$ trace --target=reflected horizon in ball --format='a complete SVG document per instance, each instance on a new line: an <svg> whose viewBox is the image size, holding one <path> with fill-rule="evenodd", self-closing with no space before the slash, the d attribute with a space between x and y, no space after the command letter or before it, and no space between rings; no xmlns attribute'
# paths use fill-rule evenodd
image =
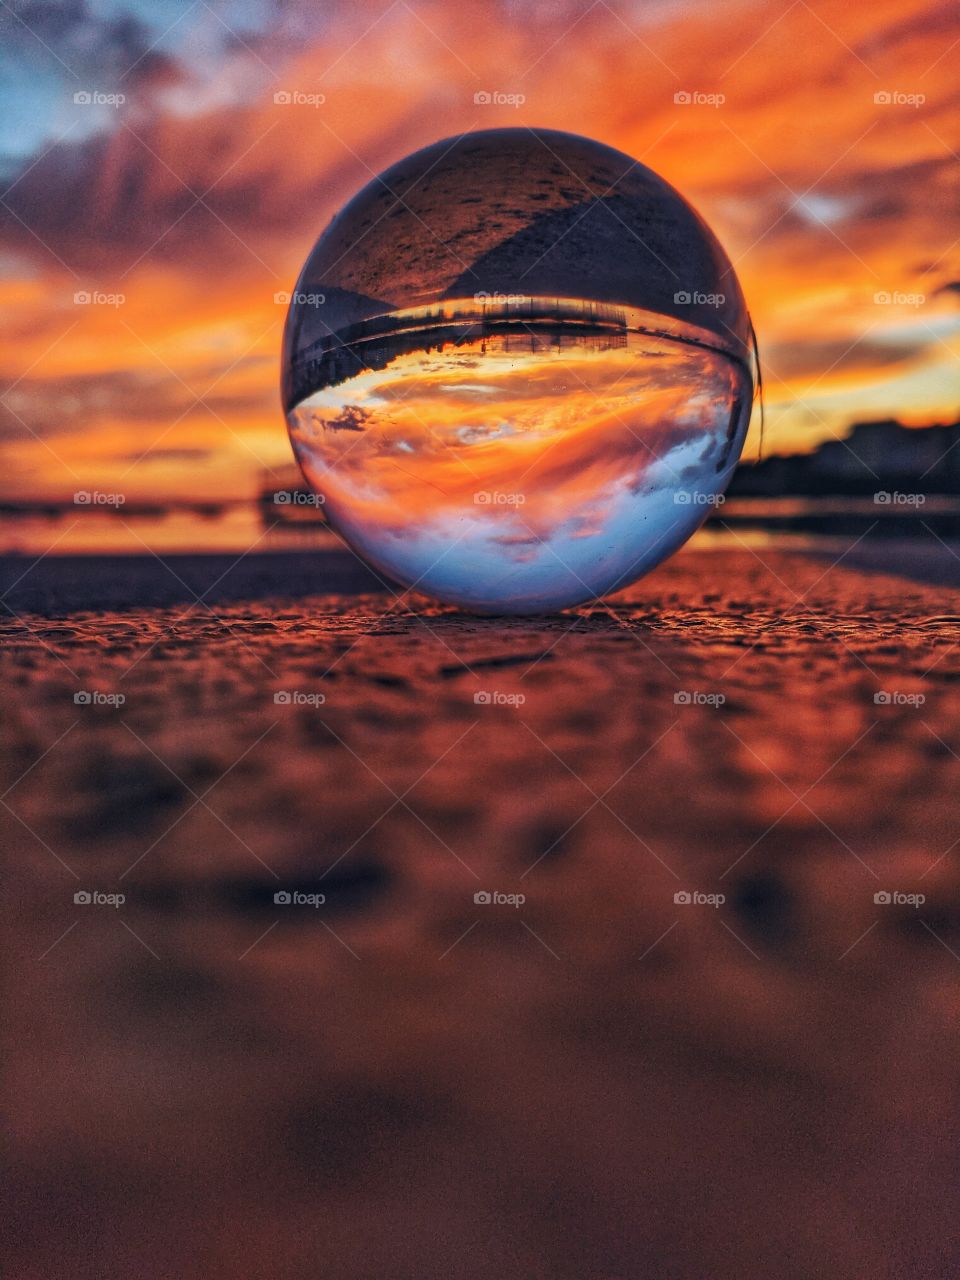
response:
<svg viewBox="0 0 960 1280"><path fill-rule="evenodd" d="M320 238L302 273L288 315L284 352L284 402L293 449L310 486L323 497L329 523L359 555L394 582L479 613L533 613L570 607L626 586L682 546L722 495L741 453L755 391L749 322L734 272L707 227L671 187L623 154L571 134L496 129L427 148L388 170L355 197Z"/></svg>

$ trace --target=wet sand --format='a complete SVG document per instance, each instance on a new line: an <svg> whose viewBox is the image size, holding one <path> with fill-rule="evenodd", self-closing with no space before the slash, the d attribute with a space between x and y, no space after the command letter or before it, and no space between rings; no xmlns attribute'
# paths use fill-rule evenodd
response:
<svg viewBox="0 0 960 1280"><path fill-rule="evenodd" d="M226 559L43 561L10 590L3 622L6 996L12 1276L121 1278L551 1280L954 1277L960 1268L956 1220L960 979L960 601L955 587L887 575L877 563L737 546L686 550L608 605L546 619L481 620L391 595L341 553ZM122 905L73 902L76 891L125 895ZM326 897L322 905L274 902L276 892ZM31 562L0 563L4 592ZM925 896L923 904L874 902L876 892ZM474 901L477 892L525 897L524 903ZM678 892L725 900L677 902Z"/></svg>

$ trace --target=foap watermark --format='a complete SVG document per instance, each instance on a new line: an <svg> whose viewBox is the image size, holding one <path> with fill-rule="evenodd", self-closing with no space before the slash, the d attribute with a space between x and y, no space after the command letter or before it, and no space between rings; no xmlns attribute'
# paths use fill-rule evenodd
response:
<svg viewBox="0 0 960 1280"><path fill-rule="evenodd" d="M921 493L904 493L897 491L877 491L873 496L874 503L878 505L899 506L912 506L919 507L924 505L926 501L926 495Z"/></svg>
<svg viewBox="0 0 960 1280"><path fill-rule="evenodd" d="M326 699L324 694L317 692L311 692L296 690L282 690L274 692L273 700L275 705L289 706L304 706L319 707L325 704Z"/></svg>
<svg viewBox="0 0 960 1280"><path fill-rule="evenodd" d="M278 105L309 106L315 108L325 105L326 97L323 93L308 93L295 88L290 90L279 90L273 93L274 104Z"/></svg>
<svg viewBox="0 0 960 1280"><path fill-rule="evenodd" d="M698 491L679 490L673 494L673 502L678 505L709 506L722 506L726 500L725 495L721 493L713 493Z"/></svg>
<svg viewBox="0 0 960 1280"><path fill-rule="evenodd" d="M119 507L124 505L127 497L121 493L111 493L99 491L76 491L73 496L73 505L84 506L108 506Z"/></svg>
<svg viewBox="0 0 960 1280"><path fill-rule="evenodd" d="M689 105L719 107L725 103L727 97L721 92L708 93L699 91L688 91L682 90L674 93L673 100L676 105Z"/></svg>
<svg viewBox="0 0 960 1280"><path fill-rule="evenodd" d="M684 706L690 705L718 707L722 706L727 700L724 694L717 692L679 690L674 693L673 700L674 704Z"/></svg>
<svg viewBox="0 0 960 1280"><path fill-rule="evenodd" d="M910 306L917 308L925 305L927 298L925 294L917 292L908 292L896 290L878 290L873 296L874 305Z"/></svg>
<svg viewBox="0 0 960 1280"><path fill-rule="evenodd" d="M501 91L478 91L473 96L474 105L492 105L499 106L503 105L517 107L523 105L526 101L525 95L521 93L508 93Z"/></svg>
<svg viewBox="0 0 960 1280"><path fill-rule="evenodd" d="M112 306L117 308L125 304L126 296L121 292L109 292L98 290L78 290L73 293L73 301L75 305L104 306Z"/></svg>
<svg viewBox="0 0 960 1280"><path fill-rule="evenodd" d="M110 906L117 909L126 902L126 896L122 893L109 893L98 890L78 890L73 893L73 901L75 905L85 905Z"/></svg>
<svg viewBox="0 0 960 1280"><path fill-rule="evenodd" d="M476 891L473 896L474 903L478 905L506 905L518 908L526 902L526 897L522 894L505 893L497 891Z"/></svg>
<svg viewBox="0 0 960 1280"><path fill-rule="evenodd" d="M873 96L874 105L883 106L911 106L917 108L923 105L926 101L926 95L920 93L888 90L875 92Z"/></svg>
<svg viewBox="0 0 960 1280"><path fill-rule="evenodd" d="M273 298L276 305L292 305L319 307L324 305L326 300L325 294L296 290L292 292L280 290L274 292Z"/></svg>
<svg viewBox="0 0 960 1280"><path fill-rule="evenodd" d="M274 905L310 906L316 909L327 901L323 893L301 891L295 890L278 890L273 894Z"/></svg>
<svg viewBox="0 0 960 1280"><path fill-rule="evenodd" d="M874 704L880 706L907 706L918 708L924 705L926 701L925 695L921 693L910 693L898 691L881 690L874 693L873 698Z"/></svg>
<svg viewBox="0 0 960 1280"><path fill-rule="evenodd" d="M274 505L318 507L324 505L325 501L324 495L301 490L283 490L274 492L273 501Z"/></svg>
<svg viewBox="0 0 960 1280"><path fill-rule="evenodd" d="M104 706L121 707L126 703L126 695L119 693L109 693L97 690L82 690L73 693L73 701L75 705L86 706Z"/></svg>
<svg viewBox="0 0 960 1280"><path fill-rule="evenodd" d="M523 493L494 491L478 491L473 495L474 504L485 506L523 506L527 499Z"/></svg>
<svg viewBox="0 0 960 1280"><path fill-rule="evenodd" d="M127 101L126 96L122 93L108 93L98 90L82 90L73 93L73 101L75 105L92 106L109 106L117 109Z"/></svg>
<svg viewBox="0 0 960 1280"><path fill-rule="evenodd" d="M490 303L504 305L522 305L530 301L529 296L521 293L513 293L489 292L481 290L474 294L474 302L479 305Z"/></svg>
<svg viewBox="0 0 960 1280"><path fill-rule="evenodd" d="M716 908L725 903L726 899L725 895L721 893L706 893L695 890L681 890L674 893L673 900L676 905L707 905Z"/></svg>
<svg viewBox="0 0 960 1280"><path fill-rule="evenodd" d="M524 705L526 701L526 696L520 693L507 693L496 690L480 690L475 693L473 699L475 705L507 706L518 707Z"/></svg>
<svg viewBox="0 0 960 1280"><path fill-rule="evenodd" d="M726 296L722 293L706 293L699 291L680 290L674 293L674 304L679 305L689 305L721 307L726 303Z"/></svg>
<svg viewBox="0 0 960 1280"><path fill-rule="evenodd" d="M917 908L925 903L927 897L921 893L908 893L895 890L893 891L878 891L874 893L873 900L876 905L905 905Z"/></svg>

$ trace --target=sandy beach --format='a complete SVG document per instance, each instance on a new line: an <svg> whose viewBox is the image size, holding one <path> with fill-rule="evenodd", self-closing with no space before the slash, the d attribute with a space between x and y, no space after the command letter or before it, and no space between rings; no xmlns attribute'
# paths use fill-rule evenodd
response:
<svg viewBox="0 0 960 1280"><path fill-rule="evenodd" d="M958 1135L956 990L960 976L960 600L951 556L853 550L789 551L742 542L688 549L608 603L545 619L478 619L388 591L344 552L234 557L5 560L3 788L9 838L3 911L9 958L4 1014L16 1055L6 1071L12 1130L12 1275L198 1280L423 1278L557 1280L951 1277L960 1266L952 1200Z"/></svg>

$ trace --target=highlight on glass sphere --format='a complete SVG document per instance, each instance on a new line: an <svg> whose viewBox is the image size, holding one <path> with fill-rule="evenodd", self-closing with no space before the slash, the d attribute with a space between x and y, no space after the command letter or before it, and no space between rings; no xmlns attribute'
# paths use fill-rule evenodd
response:
<svg viewBox="0 0 960 1280"><path fill-rule="evenodd" d="M363 559L393 582L478 613L529 614L575 606L627 586L679 548L705 519L730 480L749 425L757 375L746 305L729 260L703 220L663 178L619 151L575 134L521 128L482 131L439 142L402 160L369 183L333 219L305 263L288 311L283 353L283 401L293 448L308 483L322 498L329 523Z"/></svg>

